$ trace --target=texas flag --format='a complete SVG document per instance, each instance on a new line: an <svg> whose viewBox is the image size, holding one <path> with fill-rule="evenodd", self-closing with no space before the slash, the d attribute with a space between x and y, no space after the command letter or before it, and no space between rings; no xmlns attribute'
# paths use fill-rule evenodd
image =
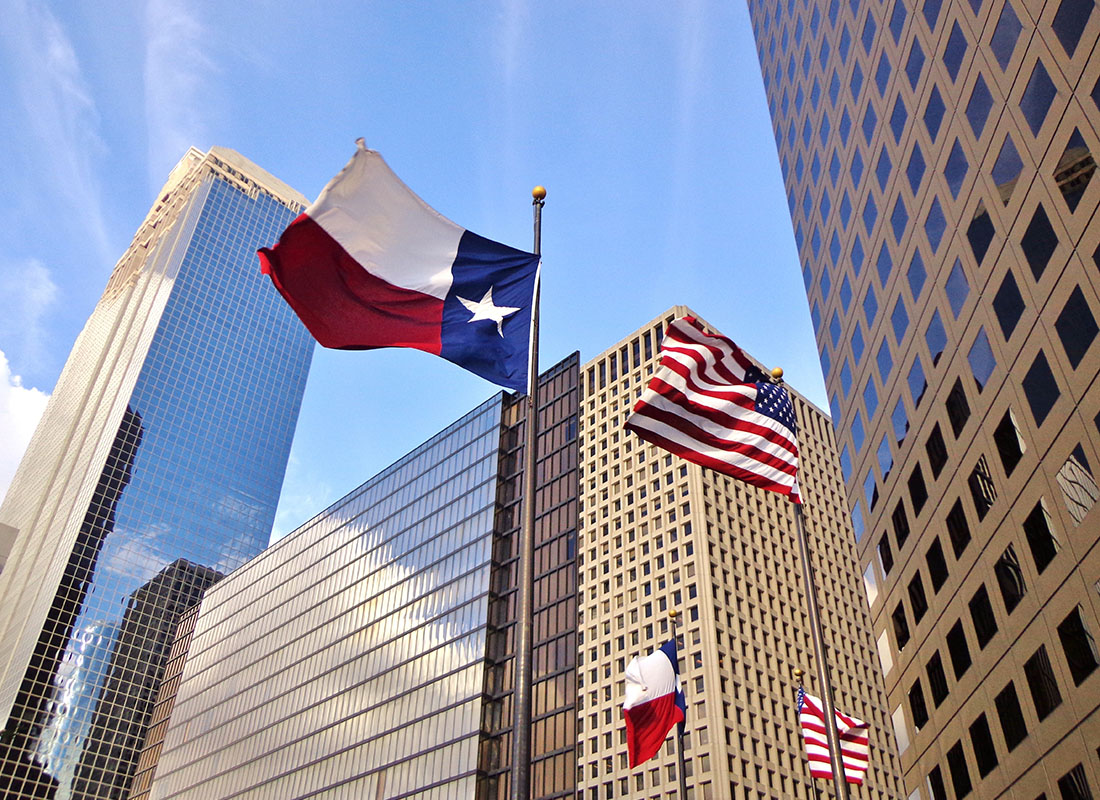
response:
<svg viewBox="0 0 1100 800"><path fill-rule="evenodd" d="M399 180L378 153L370 150L359 139L357 150L345 168L325 187L318 199L285 230L276 246L259 250L262 269L319 343L330 348L351 349L410 347L438 355L492 382L519 391L526 391L531 317L539 257L484 238L466 230L437 213Z"/></svg>
<svg viewBox="0 0 1100 800"><path fill-rule="evenodd" d="M625 719L630 768L634 768L657 754L674 724L685 722L686 703L680 680L675 640L670 640L649 656L634 658L627 667L625 675L626 685L623 707Z"/></svg>

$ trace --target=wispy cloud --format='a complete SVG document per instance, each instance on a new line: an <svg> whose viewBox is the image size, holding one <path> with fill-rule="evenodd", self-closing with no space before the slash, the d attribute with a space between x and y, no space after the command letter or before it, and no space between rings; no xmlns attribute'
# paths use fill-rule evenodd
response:
<svg viewBox="0 0 1100 800"><path fill-rule="evenodd" d="M20 376L13 375L6 355L0 350L0 499L5 495L19 463L42 414L49 397L46 393L34 388L23 387Z"/></svg>
<svg viewBox="0 0 1100 800"><path fill-rule="evenodd" d="M289 459L283 490L280 496L270 541L274 543L310 519L334 501L334 492L327 482L317 479L316 472L308 469L292 449Z"/></svg>
<svg viewBox="0 0 1100 800"><path fill-rule="evenodd" d="M21 364L41 363L49 358L44 321L45 314L54 304L58 295L58 289L48 269L36 258L17 262L0 262L0 297L4 298L4 310L0 317L0 340Z"/></svg>
<svg viewBox="0 0 1100 800"><path fill-rule="evenodd" d="M29 133L25 140L38 170L49 190L67 205L70 216L83 224L92 250L106 264L113 260L102 209L96 166L106 149L98 133L99 115L72 43L56 17L43 4L26 0L8 0L4 5L4 23L0 27L0 41L11 53L11 63L18 65L14 78Z"/></svg>
<svg viewBox="0 0 1100 800"><path fill-rule="evenodd" d="M208 147L206 124L212 100L209 78L218 71L203 47L208 33L186 4L177 0L148 0L145 15L145 52L144 85L149 154L149 170L150 182L154 189L159 188L165 176L190 146Z"/></svg>

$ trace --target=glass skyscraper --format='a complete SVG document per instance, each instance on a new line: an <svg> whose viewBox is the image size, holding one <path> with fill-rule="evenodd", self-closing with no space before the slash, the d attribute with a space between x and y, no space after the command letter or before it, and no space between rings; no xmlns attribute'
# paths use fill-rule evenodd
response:
<svg viewBox="0 0 1100 800"><path fill-rule="evenodd" d="M1017 797L1088 798L1100 794L1100 660L1094 638L1100 631L1098 482L1100 463L1100 181L1093 182L1100 145L1100 16L1091 0L748 0L813 323L826 382L892 719L909 798Z"/></svg>
<svg viewBox="0 0 1100 800"><path fill-rule="evenodd" d="M499 800L508 796L512 719L511 708L517 527L521 518L524 406L521 397L498 393L210 589L197 613L180 627L172 668L161 689L155 718L132 789L132 798L235 797L417 798ZM540 377L539 485L537 493L532 797L551 799L574 796L576 611L575 598L577 355L573 355Z"/></svg>
<svg viewBox="0 0 1100 800"><path fill-rule="evenodd" d="M15 538L0 584L0 797L115 798L126 792L179 614L216 581L267 545L313 348L312 339L260 274L254 250L272 242L307 202L305 198L233 151L213 147L207 154L193 149L178 164L114 271L103 296L78 339L0 510L0 525Z"/></svg>

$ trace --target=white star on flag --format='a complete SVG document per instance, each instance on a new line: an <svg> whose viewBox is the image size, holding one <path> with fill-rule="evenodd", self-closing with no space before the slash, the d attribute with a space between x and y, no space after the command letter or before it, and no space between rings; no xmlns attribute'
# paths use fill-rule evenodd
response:
<svg viewBox="0 0 1100 800"><path fill-rule="evenodd" d="M520 310L519 308L496 306L492 298L492 287L490 287L485 294L481 301L476 302L461 297L457 298L473 316L467 322L471 323L481 320L490 320L496 322L499 335L503 338L502 325L504 318Z"/></svg>

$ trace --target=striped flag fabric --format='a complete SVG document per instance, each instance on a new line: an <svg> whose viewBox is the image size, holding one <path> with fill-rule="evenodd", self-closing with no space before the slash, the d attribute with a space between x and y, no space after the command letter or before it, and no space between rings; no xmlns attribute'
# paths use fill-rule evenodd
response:
<svg viewBox="0 0 1100 800"><path fill-rule="evenodd" d="M673 638L649 656L633 658L625 670L625 695L623 706L630 769L655 757L674 725L685 722L686 702L680 679L676 643Z"/></svg>
<svg viewBox="0 0 1100 800"><path fill-rule="evenodd" d="M832 779L832 774L828 737L821 699L808 694L800 686L798 696L798 714L812 778ZM869 767L869 753L868 724L833 709L842 752L842 760L846 781L853 784L862 785L864 776Z"/></svg>
<svg viewBox="0 0 1100 800"><path fill-rule="evenodd" d="M795 415L787 389L770 381L729 338L707 333L696 319L687 316L670 323L661 346L662 361L624 426L645 440L690 461L767 490L786 495L794 502L801 503L798 481L798 456Z"/></svg>

